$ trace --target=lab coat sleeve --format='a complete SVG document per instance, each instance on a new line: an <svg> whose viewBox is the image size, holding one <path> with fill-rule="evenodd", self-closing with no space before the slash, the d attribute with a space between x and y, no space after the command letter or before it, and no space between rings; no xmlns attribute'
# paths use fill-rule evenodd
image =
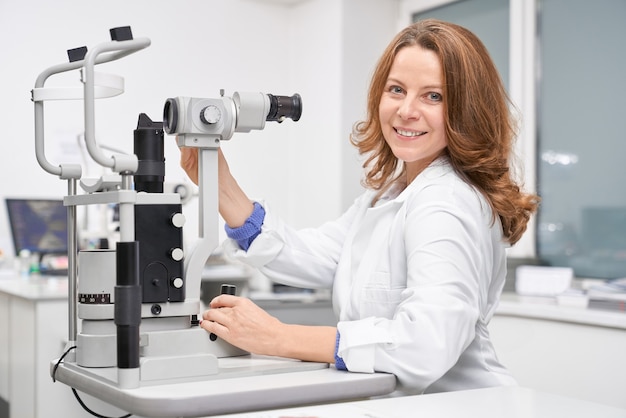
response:
<svg viewBox="0 0 626 418"><path fill-rule="evenodd" d="M488 253L491 242L491 214L484 201L470 188L460 197L454 192L441 194L441 190L423 191L418 198L406 205L406 213L399 217L407 266L398 266L406 269L406 288L379 288L363 289L370 295L367 299L375 304L377 291L380 300L397 304L390 317L372 316L353 321L343 321L338 324L341 339L338 350L348 369L355 372L387 372L396 375L401 386L410 388L416 393L421 393L453 367L475 336L475 328L480 315L481 292L479 282L491 279L485 275L485 267L490 262ZM381 266L376 275L386 274L396 266ZM398 249L391 244L390 251Z"/></svg>
<svg viewBox="0 0 626 418"><path fill-rule="evenodd" d="M358 208L368 197L363 195L338 219L332 222L328 222L317 228L309 228L297 230L288 226L273 212L267 203L261 202L266 211L265 220L262 227L261 234L256 237L247 251L241 250L236 243L228 239L223 246L225 253L240 261L257 268L264 274L275 282L303 288L330 288L332 284L347 232L354 219Z"/></svg>

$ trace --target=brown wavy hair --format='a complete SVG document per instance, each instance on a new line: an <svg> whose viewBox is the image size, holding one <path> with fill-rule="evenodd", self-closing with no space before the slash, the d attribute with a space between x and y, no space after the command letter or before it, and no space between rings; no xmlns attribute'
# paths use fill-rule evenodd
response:
<svg viewBox="0 0 626 418"><path fill-rule="evenodd" d="M491 206L495 216L500 218L505 239L511 244L516 243L525 231L531 215L536 211L539 199L536 195L524 193L512 177L511 170L512 147L516 136L516 123L510 110L512 106L495 66L482 42L472 32L458 25L433 19L427 19L412 24L399 33L387 47L378 63L371 81L368 99L366 120L355 123L351 141L362 155L368 155L363 166L368 170L363 185L374 190L382 190L391 182L404 173L404 164L396 158L383 137L379 115L379 105L391 66L399 50L408 46L418 46L436 53L441 63L443 87L445 126L448 145L445 151L454 170L463 178L483 193Z"/></svg>

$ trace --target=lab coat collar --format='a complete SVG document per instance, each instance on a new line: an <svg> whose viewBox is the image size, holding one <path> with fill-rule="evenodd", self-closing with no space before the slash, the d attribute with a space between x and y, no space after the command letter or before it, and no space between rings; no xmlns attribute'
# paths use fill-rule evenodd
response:
<svg viewBox="0 0 626 418"><path fill-rule="evenodd" d="M441 156L436 159L420 173L417 176L417 177L398 194L394 192L395 185L393 185L383 194L379 200L385 201L377 204L373 209L380 207L384 207L389 204L394 205L402 204L415 190L422 188L427 184L431 184L433 179L445 176L450 173L453 169L447 156Z"/></svg>

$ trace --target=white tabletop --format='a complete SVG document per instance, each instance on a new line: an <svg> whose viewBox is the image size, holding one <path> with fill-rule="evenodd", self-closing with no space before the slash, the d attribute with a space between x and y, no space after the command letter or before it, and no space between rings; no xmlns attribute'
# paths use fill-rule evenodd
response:
<svg viewBox="0 0 626 418"><path fill-rule="evenodd" d="M68 292L68 281L67 277L55 276L43 276L39 275L23 276L13 272L9 273L4 272L0 274L0 294L6 294L11 296L34 301L51 300L67 300Z"/></svg>
<svg viewBox="0 0 626 418"><path fill-rule="evenodd" d="M227 415L230 418L285 418L290 417L325 418L402 418L413 417L436 418L594 418L626 418L626 410L620 409L586 401L550 394L516 386L512 386L413 396L314 406Z"/></svg>
<svg viewBox="0 0 626 418"><path fill-rule="evenodd" d="M55 375L57 380L100 399L125 411L144 417L194 417L311 404L353 400L389 394L395 389L396 379L394 375L381 373L367 374L345 372L326 366L320 369L317 362L308 364L291 360L267 357L251 356L218 359L223 372L206 380L139 387L135 389L122 389L101 374L102 370L81 368L72 363L59 365ZM252 374L239 377L229 377L229 370L248 369ZM299 362L303 371L289 367L291 371L283 371L285 366L292 366Z"/></svg>
<svg viewBox="0 0 626 418"><path fill-rule="evenodd" d="M536 297L522 296L512 293L503 293L496 311L496 315L516 316L520 317L549 320L622 329L626 329L626 313L621 311L617 311L597 309L591 309L583 307L564 306L559 304L556 298L552 297Z"/></svg>

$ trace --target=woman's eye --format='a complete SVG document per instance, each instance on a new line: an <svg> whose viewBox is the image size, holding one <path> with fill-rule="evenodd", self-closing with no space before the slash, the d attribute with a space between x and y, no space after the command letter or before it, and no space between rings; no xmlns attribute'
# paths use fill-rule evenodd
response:
<svg viewBox="0 0 626 418"><path fill-rule="evenodd" d="M432 101L438 101L436 102L442 101L442 96L440 93L432 92L430 93L428 93L427 98Z"/></svg>
<svg viewBox="0 0 626 418"><path fill-rule="evenodd" d="M391 86L390 88L389 86L389 91L392 93L400 94L403 93L404 90L401 87L397 86Z"/></svg>

